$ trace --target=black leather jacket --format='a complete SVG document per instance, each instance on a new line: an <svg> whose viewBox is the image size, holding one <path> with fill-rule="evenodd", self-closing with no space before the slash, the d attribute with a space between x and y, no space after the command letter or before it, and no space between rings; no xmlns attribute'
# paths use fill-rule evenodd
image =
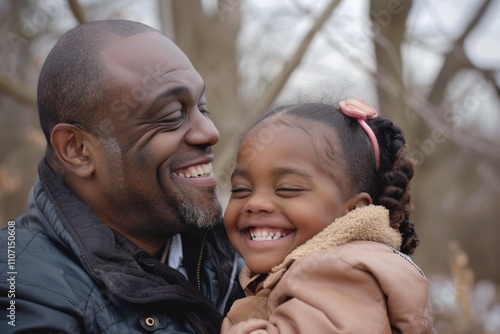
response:
<svg viewBox="0 0 500 334"><path fill-rule="evenodd" d="M221 319L235 299L243 296L237 277L243 263L231 247L222 224L212 229L196 231L183 235L184 266L189 278L189 282L179 273L138 248L126 238L110 229L97 218L86 204L81 201L48 166L44 159L39 165L39 178L32 189L28 203L28 212L0 232L0 306L3 315L7 309L7 322L4 314L0 326L0 333L142 333L146 332L167 333L218 333ZM6 255L9 250L15 252L14 263L11 254L9 263Z"/></svg>

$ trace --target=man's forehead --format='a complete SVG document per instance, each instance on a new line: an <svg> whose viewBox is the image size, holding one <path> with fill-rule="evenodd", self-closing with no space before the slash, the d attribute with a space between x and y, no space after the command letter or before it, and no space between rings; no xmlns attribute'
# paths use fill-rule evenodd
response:
<svg viewBox="0 0 500 334"><path fill-rule="evenodd" d="M163 52L168 52L174 54L179 54L184 55L182 51L170 40L166 37L157 32L145 32L123 38L119 36L112 34L109 37L109 41L107 46L103 48L102 52L107 55L115 53L124 52L130 53L132 51L136 51L145 55L148 50L163 50Z"/></svg>
<svg viewBox="0 0 500 334"><path fill-rule="evenodd" d="M109 70L116 75L119 72L132 74L138 71L141 72L135 74L140 74L149 68L160 68L166 72L184 70L193 70L192 65L187 57L174 43L164 36L156 32L148 32L131 36L123 39L112 41L102 52L102 57L107 68Z"/></svg>

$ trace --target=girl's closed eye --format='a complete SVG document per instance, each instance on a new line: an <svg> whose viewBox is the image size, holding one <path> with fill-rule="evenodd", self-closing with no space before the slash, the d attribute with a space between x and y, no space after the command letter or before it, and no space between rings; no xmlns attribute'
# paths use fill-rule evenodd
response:
<svg viewBox="0 0 500 334"><path fill-rule="evenodd" d="M235 193L242 192L250 191L250 189L242 187L233 187L231 190L231 192Z"/></svg>
<svg viewBox="0 0 500 334"><path fill-rule="evenodd" d="M247 196L252 192L250 188L246 186L238 185L234 185L236 186L232 186L231 191L231 197L234 198L243 198Z"/></svg>
<svg viewBox="0 0 500 334"><path fill-rule="evenodd" d="M306 189L300 188L302 187L290 186L282 186L278 188L277 187L277 191L302 191Z"/></svg>
<svg viewBox="0 0 500 334"><path fill-rule="evenodd" d="M301 186L295 185L282 185L276 188L276 192L279 196L284 197L292 197L300 195L303 192L307 190L307 189Z"/></svg>

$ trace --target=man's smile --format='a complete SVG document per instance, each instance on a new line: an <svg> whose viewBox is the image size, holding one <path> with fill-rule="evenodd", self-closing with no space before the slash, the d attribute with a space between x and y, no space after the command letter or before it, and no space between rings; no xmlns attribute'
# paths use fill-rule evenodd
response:
<svg viewBox="0 0 500 334"><path fill-rule="evenodd" d="M187 168L175 170L172 174L179 177L188 178L193 178L208 177L212 175L213 174L213 170L212 163L208 163L206 164L202 164L194 166L191 166Z"/></svg>

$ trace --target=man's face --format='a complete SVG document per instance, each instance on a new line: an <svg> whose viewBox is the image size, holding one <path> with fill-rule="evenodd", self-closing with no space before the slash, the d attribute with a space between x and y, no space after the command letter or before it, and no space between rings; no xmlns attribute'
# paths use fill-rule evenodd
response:
<svg viewBox="0 0 500 334"><path fill-rule="evenodd" d="M213 155L210 147L218 141L219 134L212 121L208 118L204 93L204 82L185 55L170 41L158 33L152 32L135 35L112 43L101 52L104 66L116 85L106 116L100 123L100 131L108 134L100 138L101 146L95 174L98 200L96 214L108 224L126 235L133 235L137 238L163 240L170 235L197 227L208 227L218 222L221 216L221 208L215 194L215 178L212 172Z"/></svg>

